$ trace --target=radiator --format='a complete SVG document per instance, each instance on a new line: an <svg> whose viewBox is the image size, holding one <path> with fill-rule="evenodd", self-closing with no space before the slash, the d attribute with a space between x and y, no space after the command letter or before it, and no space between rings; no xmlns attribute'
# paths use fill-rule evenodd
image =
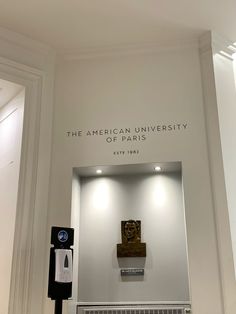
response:
<svg viewBox="0 0 236 314"><path fill-rule="evenodd" d="M190 313L190 311L189 307L179 306L158 306L154 308L155 307L139 307L133 306L132 308L123 306L121 307L101 307L93 306L95 307L84 308L80 308L79 311L80 314L183 314Z"/></svg>

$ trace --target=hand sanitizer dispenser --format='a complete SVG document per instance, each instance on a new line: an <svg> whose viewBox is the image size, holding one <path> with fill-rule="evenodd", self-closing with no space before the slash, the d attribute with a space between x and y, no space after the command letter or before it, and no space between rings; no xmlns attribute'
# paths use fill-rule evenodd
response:
<svg viewBox="0 0 236 314"><path fill-rule="evenodd" d="M72 282L72 250L64 249L55 249L55 261L56 259L55 266L55 281L61 283L68 283Z"/></svg>
<svg viewBox="0 0 236 314"><path fill-rule="evenodd" d="M51 234L51 242L52 246L50 250L49 280L48 283L48 297L55 301L55 314L62 314L62 300L68 299L72 296L73 266L73 249L70 247L73 245L74 237L74 231L72 228L58 227L52 227Z"/></svg>

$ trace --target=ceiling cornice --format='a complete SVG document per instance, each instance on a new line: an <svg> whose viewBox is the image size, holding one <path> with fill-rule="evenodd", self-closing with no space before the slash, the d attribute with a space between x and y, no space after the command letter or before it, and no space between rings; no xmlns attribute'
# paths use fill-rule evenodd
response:
<svg viewBox="0 0 236 314"><path fill-rule="evenodd" d="M19 33L14 32L4 28L0 27L0 39L3 40L10 42L8 43L13 43L13 44L29 50L36 51L39 53L44 54L52 53L53 51L53 49L49 46L38 41L34 40Z"/></svg>
<svg viewBox="0 0 236 314"><path fill-rule="evenodd" d="M188 40L184 40L160 42L143 43L122 45L106 46L100 47L82 48L75 51L65 51L58 54L58 57L63 59L67 61L83 60L112 57L117 57L131 55L154 54L159 52L163 52L181 50L192 49L198 47L198 39L190 39Z"/></svg>
<svg viewBox="0 0 236 314"><path fill-rule="evenodd" d="M199 38L199 48L201 53L207 52L207 51L211 50L213 55L214 54L219 54L228 59L232 61L234 60L233 54L234 55L236 51L236 48L235 43L214 32L209 31Z"/></svg>
<svg viewBox="0 0 236 314"><path fill-rule="evenodd" d="M55 55L55 51L51 47L44 44L35 40L29 38L23 35L9 30L4 28L0 27L0 56L9 60L32 67L39 69L43 69L50 66L54 63Z"/></svg>

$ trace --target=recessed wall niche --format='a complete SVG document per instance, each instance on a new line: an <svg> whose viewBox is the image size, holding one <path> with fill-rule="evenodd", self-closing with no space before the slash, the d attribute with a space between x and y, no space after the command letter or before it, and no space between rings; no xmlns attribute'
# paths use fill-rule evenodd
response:
<svg viewBox="0 0 236 314"><path fill-rule="evenodd" d="M76 241L74 255L74 296L78 302L94 303L127 302L160 302L165 303L176 302L189 303L189 285L186 241L184 202L183 196L181 162L170 162L168 163L157 163L74 168L72 187L72 225L75 229ZM131 219L141 221L141 241L146 243L146 257L132 257L118 258L116 249L117 244L121 242L121 221ZM145 274L132 276L121 276L121 269L129 269L132 268L143 269ZM159 171L155 171L156 166L160 167Z"/></svg>

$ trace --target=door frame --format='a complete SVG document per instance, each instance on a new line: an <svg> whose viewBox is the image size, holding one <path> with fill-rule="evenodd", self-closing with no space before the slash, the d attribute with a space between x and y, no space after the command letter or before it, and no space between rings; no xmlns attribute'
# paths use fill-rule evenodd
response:
<svg viewBox="0 0 236 314"><path fill-rule="evenodd" d="M25 100L21 155L16 216L13 252L11 278L11 282L8 314L23 314L30 313L39 314L43 313L43 308L45 300L44 289L45 291L45 274L47 270L45 259L47 255L47 224L48 196L50 165L51 151L52 112L53 94L53 75L52 71L42 71L17 62L0 57L0 78L6 80L25 86Z"/></svg>

